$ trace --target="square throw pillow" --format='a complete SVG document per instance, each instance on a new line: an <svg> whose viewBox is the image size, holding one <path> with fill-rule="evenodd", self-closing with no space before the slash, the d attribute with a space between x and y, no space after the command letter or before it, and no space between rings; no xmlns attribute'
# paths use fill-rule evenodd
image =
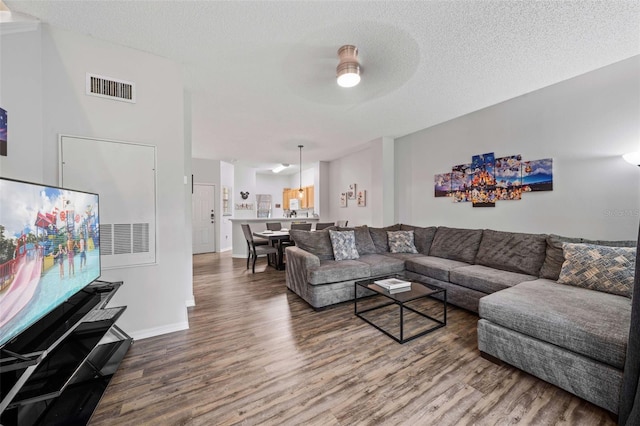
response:
<svg viewBox="0 0 640 426"><path fill-rule="evenodd" d="M388 239L388 244L390 249L390 253L419 253L414 243L414 230L408 231L387 231Z"/></svg>
<svg viewBox="0 0 640 426"><path fill-rule="evenodd" d="M368 228L377 253L384 253L389 252L388 239L387 231L397 231L401 230L399 224L394 225L381 228L374 228L372 227Z"/></svg>
<svg viewBox="0 0 640 426"><path fill-rule="evenodd" d="M589 240L581 238L573 238L550 234L547 238L546 258L540 271L540 277L557 281L564 261L563 246L564 243L577 243L590 244L602 246L621 247L636 247L636 241L632 240L611 241L597 240Z"/></svg>
<svg viewBox="0 0 640 426"><path fill-rule="evenodd" d="M339 231L329 230L330 239L332 244L334 257L336 261L357 259L359 258L359 254L356 248L355 239L355 233L353 230L349 231Z"/></svg>
<svg viewBox="0 0 640 426"><path fill-rule="evenodd" d="M623 296L631 298L633 287L635 267L636 248L624 247L613 247L585 244L563 243L563 252L565 260L562 266L558 280L559 284L565 284L589 289Z"/></svg>
<svg viewBox="0 0 640 426"><path fill-rule="evenodd" d="M360 256L367 254L373 254L377 252L373 241L370 234L369 229L366 224L362 226L354 227L336 227L335 230L340 231L354 231L355 235L356 248Z"/></svg>

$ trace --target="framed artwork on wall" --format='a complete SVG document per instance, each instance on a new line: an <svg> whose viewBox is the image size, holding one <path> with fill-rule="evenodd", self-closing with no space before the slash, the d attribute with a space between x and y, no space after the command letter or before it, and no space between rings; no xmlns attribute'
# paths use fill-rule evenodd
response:
<svg viewBox="0 0 640 426"><path fill-rule="evenodd" d="M347 207L347 194L348 193L344 192L340 194L340 207Z"/></svg>
<svg viewBox="0 0 640 426"><path fill-rule="evenodd" d="M353 184L349 184L347 195L348 199L353 200L357 199L356 198L356 185L354 182Z"/></svg>
<svg viewBox="0 0 640 426"><path fill-rule="evenodd" d="M366 190L359 190L357 193L357 206L360 207L365 207L366 205Z"/></svg>
<svg viewBox="0 0 640 426"><path fill-rule="evenodd" d="M7 111L1 108L0 109L0 156L7 156L7 139L8 141L7 134Z"/></svg>

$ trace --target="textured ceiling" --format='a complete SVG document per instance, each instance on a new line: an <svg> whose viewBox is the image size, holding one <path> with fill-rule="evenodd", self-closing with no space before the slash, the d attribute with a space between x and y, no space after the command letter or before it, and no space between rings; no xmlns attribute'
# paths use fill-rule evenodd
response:
<svg viewBox="0 0 640 426"><path fill-rule="evenodd" d="M298 144L304 144L304 162L334 159L362 148L367 142L382 136L399 137L607 65L640 54L640 1L384 1L295 2L273 1L4 1L10 10L31 15L49 24L169 58L185 66L185 86L192 92L193 157L239 161L258 167L271 167L281 162L298 164ZM363 81L356 88L342 89L336 83L337 49L344 44L355 44L359 47Z"/></svg>

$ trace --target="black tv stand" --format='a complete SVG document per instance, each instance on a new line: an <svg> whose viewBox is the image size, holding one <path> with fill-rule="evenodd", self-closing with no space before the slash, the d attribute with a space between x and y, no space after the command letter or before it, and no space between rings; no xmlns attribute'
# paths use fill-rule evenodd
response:
<svg viewBox="0 0 640 426"><path fill-rule="evenodd" d="M114 324L127 307L105 308L109 301L123 283L96 281L72 297L5 346L0 353L0 422L3 426L65 424L87 424L108 384L134 340Z"/></svg>

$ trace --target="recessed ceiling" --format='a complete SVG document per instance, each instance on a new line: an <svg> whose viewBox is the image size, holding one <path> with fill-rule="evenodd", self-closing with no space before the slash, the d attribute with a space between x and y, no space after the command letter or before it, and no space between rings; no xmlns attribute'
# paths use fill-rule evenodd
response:
<svg viewBox="0 0 640 426"><path fill-rule="evenodd" d="M329 161L363 148L367 142L383 136L398 137L640 54L640 1L390 1L386 2L202 1L4 1L11 11L29 14L46 23L165 57L184 65L186 88L192 93L193 157L238 161L268 170L281 162L298 164L298 144L304 144L304 162ZM336 84L337 49L346 43L358 46L363 81L355 88L343 89Z"/></svg>

